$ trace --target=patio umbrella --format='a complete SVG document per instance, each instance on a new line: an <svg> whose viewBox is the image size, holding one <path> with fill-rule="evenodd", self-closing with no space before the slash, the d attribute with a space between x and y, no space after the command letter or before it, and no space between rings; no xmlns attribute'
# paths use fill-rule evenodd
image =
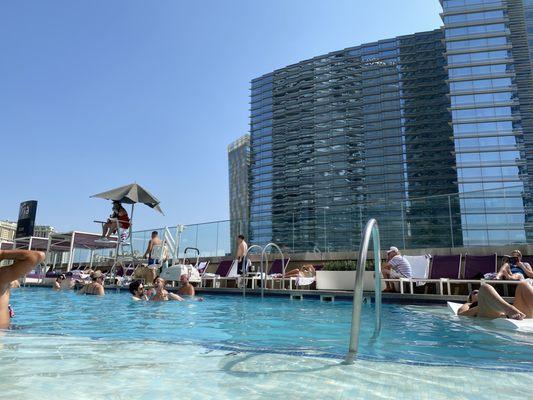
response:
<svg viewBox="0 0 533 400"><path fill-rule="evenodd" d="M135 203L142 203L158 211L163 214L163 212L159 206L160 201L145 189L137 183L133 183L128 185L97 194L89 196L95 198L101 198L109 200L118 201L122 203L132 204L132 208Z"/></svg>

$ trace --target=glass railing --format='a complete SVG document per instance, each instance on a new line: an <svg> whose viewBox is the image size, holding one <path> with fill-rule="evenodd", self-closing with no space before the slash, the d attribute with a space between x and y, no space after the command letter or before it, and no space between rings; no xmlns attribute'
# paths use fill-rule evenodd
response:
<svg viewBox="0 0 533 400"><path fill-rule="evenodd" d="M168 228L179 242L178 254L181 258L186 247L199 248L202 257L227 256L235 253L236 235L243 233L249 243L263 245L271 241L276 242L286 253L346 251L354 251L358 248L364 223L371 218L377 219L380 229L382 248L395 246L401 249L422 248L450 248L468 246L497 246L532 243L533 234L533 199L525 195L522 185L511 187L457 194L386 201L369 197L358 205L342 206L329 205L310 209L280 210L273 209L272 218L252 219L249 224L245 221L219 221L208 223L185 225L179 234L176 227ZM161 238L164 228L133 232L134 251L140 255L144 253L152 231L157 230Z"/></svg>

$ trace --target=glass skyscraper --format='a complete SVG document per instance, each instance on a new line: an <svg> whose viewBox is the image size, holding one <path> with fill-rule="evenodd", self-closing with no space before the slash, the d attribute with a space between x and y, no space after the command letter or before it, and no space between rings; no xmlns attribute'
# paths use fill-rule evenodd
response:
<svg viewBox="0 0 533 400"><path fill-rule="evenodd" d="M530 205L527 174L528 164L533 163L533 126L531 60L533 37L533 0L442 0L444 27L432 31L403 36L341 50L285 67L253 80L251 84L251 124L249 186L251 242L261 244L272 241L295 251L329 251L352 250L359 244L361 227L371 217L379 220L383 246L414 247L442 247L523 243L529 239Z"/></svg>
<svg viewBox="0 0 533 400"><path fill-rule="evenodd" d="M528 167L527 155L532 149L528 141L533 132L531 124L531 50L528 44L528 36L523 2L510 0L444 0L442 2L451 103L453 130L461 207L463 240L466 245L525 243L527 239L530 208L529 202ZM504 191L486 191L502 187L509 188Z"/></svg>
<svg viewBox="0 0 533 400"><path fill-rule="evenodd" d="M231 250L233 254L235 253L236 241L236 237L241 234L248 237L249 217L249 185L248 180L250 164L250 136L247 134L227 146L228 158L229 186L230 190L229 194L230 214L230 232Z"/></svg>

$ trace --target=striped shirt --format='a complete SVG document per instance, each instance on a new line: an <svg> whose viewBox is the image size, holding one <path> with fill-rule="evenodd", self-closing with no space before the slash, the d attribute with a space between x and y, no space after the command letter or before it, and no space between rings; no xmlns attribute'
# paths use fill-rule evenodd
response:
<svg viewBox="0 0 533 400"><path fill-rule="evenodd" d="M412 271L410 263L404 257L400 255L396 255L388 262L392 267L393 269L405 277L410 278L412 275Z"/></svg>

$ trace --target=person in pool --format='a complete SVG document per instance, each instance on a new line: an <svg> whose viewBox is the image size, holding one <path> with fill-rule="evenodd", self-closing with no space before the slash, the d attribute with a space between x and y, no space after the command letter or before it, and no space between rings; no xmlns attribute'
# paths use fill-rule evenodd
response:
<svg viewBox="0 0 533 400"><path fill-rule="evenodd" d="M54 283L53 289L57 291L61 290L61 286L62 282L66 279L66 276L63 274L61 274L61 275L57 277Z"/></svg>
<svg viewBox="0 0 533 400"><path fill-rule="evenodd" d="M91 274L92 282L82 287L78 294L95 295L104 296L105 292L103 284L104 282L104 275L101 271L97 270Z"/></svg>
<svg viewBox="0 0 533 400"><path fill-rule="evenodd" d="M137 301L148 301L148 297L147 297L143 283L139 280L138 280L131 282L129 286L129 290L132 295L132 300Z"/></svg>
<svg viewBox="0 0 533 400"><path fill-rule="evenodd" d="M31 271L36 265L45 259L45 254L42 252L26 250L0 250L0 261L5 260L11 260L15 262L9 266L0 267L0 329L5 329L9 327L13 312L9 303L10 295L11 283L15 280Z"/></svg>
<svg viewBox="0 0 533 400"><path fill-rule="evenodd" d="M518 250L513 250L511 254L507 259L507 260L502 266L497 274L496 279L512 280L522 280L528 278L533 278L533 270L530 264L522 261L522 253Z"/></svg>
<svg viewBox="0 0 533 400"><path fill-rule="evenodd" d="M165 283L166 283L164 279L160 277L156 277L153 281L154 287L149 297L150 301L168 301L170 300L183 301L184 299L178 295L172 293L165 290Z"/></svg>
<svg viewBox="0 0 533 400"><path fill-rule="evenodd" d="M525 281L518 284L516 290L513 304L506 302L491 285L487 284L481 285L480 289L471 292L466 303L460 307L457 314L461 316L477 317L481 317L493 319L498 318L507 318L519 320L526 318L533 318L533 286L529 283Z"/></svg>

